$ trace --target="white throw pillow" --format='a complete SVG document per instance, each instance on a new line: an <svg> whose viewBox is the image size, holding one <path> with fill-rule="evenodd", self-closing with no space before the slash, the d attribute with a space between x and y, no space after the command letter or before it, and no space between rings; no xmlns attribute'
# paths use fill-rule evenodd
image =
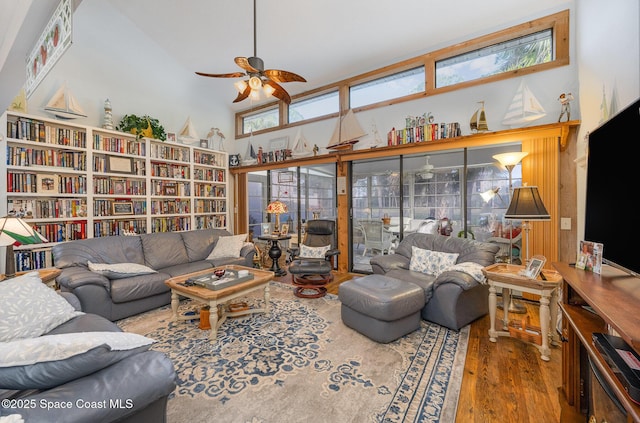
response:
<svg viewBox="0 0 640 423"><path fill-rule="evenodd" d="M83 313L77 311L61 296L41 282L38 272L31 272L22 276L0 282L0 343L20 339L37 337L51 330L74 317Z"/></svg>
<svg viewBox="0 0 640 423"><path fill-rule="evenodd" d="M456 253L448 253L422 249L412 245L412 254L410 264L410 270L432 275L437 277L441 273L455 264L459 255Z"/></svg>
<svg viewBox="0 0 640 423"><path fill-rule="evenodd" d="M231 257L240 257L240 252L245 243L248 234L244 234L229 236L220 236L213 250L206 259L209 260L218 258Z"/></svg>
<svg viewBox="0 0 640 423"><path fill-rule="evenodd" d="M93 272L98 273L110 279L119 279L146 274L157 273L157 271L141 264L133 263L118 263L114 264L98 263L93 263L88 260L88 268Z"/></svg>
<svg viewBox="0 0 640 423"><path fill-rule="evenodd" d="M329 245L321 247L311 247L301 244L300 247L300 252L299 257L304 258L325 258L325 253L329 250L331 246Z"/></svg>

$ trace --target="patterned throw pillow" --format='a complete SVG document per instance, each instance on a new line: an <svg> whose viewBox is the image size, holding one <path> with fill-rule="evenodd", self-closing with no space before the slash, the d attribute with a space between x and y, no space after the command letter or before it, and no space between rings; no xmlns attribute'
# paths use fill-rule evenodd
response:
<svg viewBox="0 0 640 423"><path fill-rule="evenodd" d="M301 244L300 247L300 252L299 257L304 258L325 258L325 253L329 250L331 246L329 245L321 247L311 247Z"/></svg>
<svg viewBox="0 0 640 423"><path fill-rule="evenodd" d="M74 317L85 313L76 311L65 299L43 283L36 272L31 272L19 277L0 282L0 342L6 342L14 340L37 337L51 330Z"/></svg>
<svg viewBox="0 0 640 423"><path fill-rule="evenodd" d="M157 271L141 264L133 263L118 263L114 264L98 263L94 263L88 260L88 267L92 272L100 274L110 279L119 279L153 273L157 273Z"/></svg>
<svg viewBox="0 0 640 423"><path fill-rule="evenodd" d="M441 273L456 263L459 254L455 253L447 253L423 249L413 246L412 247L412 254L410 264L410 270L432 275L437 277Z"/></svg>
<svg viewBox="0 0 640 423"><path fill-rule="evenodd" d="M213 250L206 259L208 260L226 257L240 257L240 252L245 243L248 234L244 234L229 236L223 236L219 237Z"/></svg>

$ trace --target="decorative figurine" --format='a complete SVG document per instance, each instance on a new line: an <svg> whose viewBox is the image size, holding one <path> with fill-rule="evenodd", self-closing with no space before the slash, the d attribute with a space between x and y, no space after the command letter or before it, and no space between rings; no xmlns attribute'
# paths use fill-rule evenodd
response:
<svg viewBox="0 0 640 423"><path fill-rule="evenodd" d="M317 155L319 151L319 146L318 148L317 144L314 144L313 151L314 156L316 156Z"/></svg>
<svg viewBox="0 0 640 423"><path fill-rule="evenodd" d="M559 96L558 100L561 104L561 112L559 116L558 121L559 123L562 119L563 115L567 114L567 121L569 121L571 112L570 107L570 102L574 100L574 98L571 93L563 93Z"/></svg>
<svg viewBox="0 0 640 423"><path fill-rule="evenodd" d="M217 128L211 128L210 132L207 134L207 138L210 144L209 148L219 151L224 151L224 145L223 141L225 137L221 131ZM214 137L218 137L217 143L215 140Z"/></svg>
<svg viewBox="0 0 640 423"><path fill-rule="evenodd" d="M104 105L104 122L102 127L105 129L112 130L114 129L112 114L112 107L109 99L106 99Z"/></svg>

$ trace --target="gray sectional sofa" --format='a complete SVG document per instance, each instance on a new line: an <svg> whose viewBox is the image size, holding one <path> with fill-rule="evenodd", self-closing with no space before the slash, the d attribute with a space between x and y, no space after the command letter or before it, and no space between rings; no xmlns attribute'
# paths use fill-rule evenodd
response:
<svg viewBox="0 0 640 423"><path fill-rule="evenodd" d="M495 256L499 249L498 245L467 239L431 234L413 233L404 237L393 254L376 256L370 261L374 274L380 274L417 285L424 289L426 303L421 311L422 318L449 328L458 330L474 320L488 313L488 285L481 283L466 271L454 270L445 271L436 276L410 270L410 265L412 254L412 246L427 250L459 254L456 263L475 263L481 266L487 266L495 262Z"/></svg>
<svg viewBox="0 0 640 423"><path fill-rule="evenodd" d="M82 306L82 311L99 315L113 321L150 310L170 303L171 296L170 291L164 282L171 277L228 264L242 265L252 267L256 249L251 243L243 246L238 257L224 257L206 260L220 238L231 235L228 231L220 229L204 229L181 232L155 233L136 236L120 236L102 237L56 244L53 248L54 264L63 271L56 279L62 291L71 292L76 295ZM92 271L88 267L89 263L105 264L130 263L147 266L158 272L114 279Z"/></svg>

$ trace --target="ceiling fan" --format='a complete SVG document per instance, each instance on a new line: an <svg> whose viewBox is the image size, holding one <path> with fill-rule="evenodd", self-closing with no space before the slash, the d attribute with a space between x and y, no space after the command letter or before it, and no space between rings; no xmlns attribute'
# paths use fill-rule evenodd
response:
<svg viewBox="0 0 640 423"><path fill-rule="evenodd" d="M236 78L248 76L249 80L238 81L234 85L239 92L238 96L233 102L239 102L251 96L252 99L258 99L260 95L261 87L267 97L272 95L288 104L291 102L291 98L287 91L278 83L293 82L307 82L304 78L294 73L282 70L274 69L264 69L264 63L262 59L257 57L256 48L256 0L253 1L254 35L254 48L253 57L235 57L234 62L246 72L238 72L221 74L217 74L198 72L196 74L209 77L226 78Z"/></svg>

